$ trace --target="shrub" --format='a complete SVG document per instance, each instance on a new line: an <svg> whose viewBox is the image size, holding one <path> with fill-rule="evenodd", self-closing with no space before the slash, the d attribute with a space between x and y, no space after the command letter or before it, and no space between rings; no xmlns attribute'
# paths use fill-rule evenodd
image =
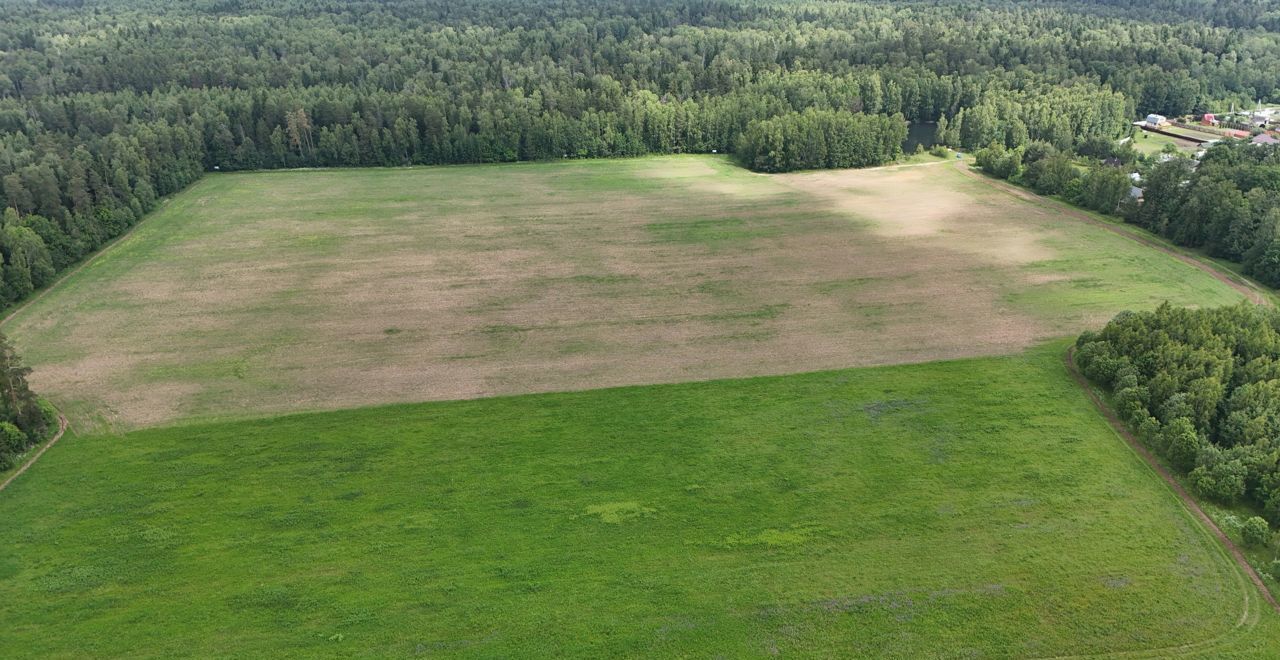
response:
<svg viewBox="0 0 1280 660"><path fill-rule="evenodd" d="M1148 414L1146 418L1141 420L1137 425L1138 435L1145 444L1163 451L1160 422L1155 418Z"/></svg>
<svg viewBox="0 0 1280 660"><path fill-rule="evenodd" d="M1245 482L1246 470L1243 464L1238 461L1222 461L1211 467L1201 466L1194 469L1189 476L1189 480L1197 492L1206 497L1231 505L1244 496L1246 486Z"/></svg>
<svg viewBox="0 0 1280 660"><path fill-rule="evenodd" d="M1270 527L1266 520L1258 516L1254 516L1245 521L1241 529L1242 539L1245 545L1252 546L1262 546L1266 545L1270 538Z"/></svg>
<svg viewBox="0 0 1280 660"><path fill-rule="evenodd" d="M38 405L41 415L45 421L46 427L52 429L58 429L58 410L48 401L44 399L38 399Z"/></svg>
<svg viewBox="0 0 1280 660"><path fill-rule="evenodd" d="M1115 408L1122 419L1132 424L1137 425L1150 416L1144 401L1146 397L1146 388L1132 387L1126 387L1118 391L1115 396Z"/></svg>
<svg viewBox="0 0 1280 660"><path fill-rule="evenodd" d="M1184 472L1189 470L1194 466L1203 442L1190 420L1185 417L1180 417L1171 421L1164 429L1165 443L1168 460L1176 467Z"/></svg>
<svg viewBox="0 0 1280 660"><path fill-rule="evenodd" d="M20 453L28 446L28 437L15 425L6 421L0 421L0 453L3 453L15 455Z"/></svg>
<svg viewBox="0 0 1280 660"><path fill-rule="evenodd" d="M1264 506L1264 512L1267 518L1278 525L1280 525L1280 488L1271 492L1266 500Z"/></svg>
<svg viewBox="0 0 1280 660"><path fill-rule="evenodd" d="M1091 380L1108 387L1114 382L1115 376L1122 364L1115 356L1114 351L1109 343L1105 341L1093 341L1079 346L1076 355L1076 361L1084 375Z"/></svg>

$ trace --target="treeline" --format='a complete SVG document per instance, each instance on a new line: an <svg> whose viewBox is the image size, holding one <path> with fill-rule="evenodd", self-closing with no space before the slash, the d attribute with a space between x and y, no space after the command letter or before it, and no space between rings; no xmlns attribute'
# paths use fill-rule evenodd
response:
<svg viewBox="0 0 1280 660"><path fill-rule="evenodd" d="M527 86L479 88L458 84L424 92L326 86L254 90L177 88L143 94L130 91L0 100L0 206L15 211L4 216L0 240L3 280L0 284L0 304L14 302L130 227L162 197L183 188L207 171L294 167L381 166L491 162L553 158L637 156L650 153L731 152L751 123L806 110L900 114L903 118L926 119L953 112L986 94L1002 93L1003 83L905 70L894 76L877 72L837 75L805 71L765 74L724 94L680 99L643 90L627 90L609 76L597 75L554 91ZM28 249L33 234L44 247Z"/></svg>
<svg viewBox="0 0 1280 660"><path fill-rule="evenodd" d="M975 153L975 164L991 175L1025 185L1044 195L1059 195L1070 203L1101 213L1112 214L1130 214L1137 208L1138 200L1130 195L1132 184L1126 162L1131 164L1135 155L1122 149L1104 150L1106 157L1120 161L1117 165L1104 164L1092 156L1084 157L1089 166L1078 168L1075 152L1061 150L1046 142L1034 142L1010 149L998 143ZM1077 146L1077 151L1089 153L1091 142Z"/></svg>
<svg viewBox="0 0 1280 660"><path fill-rule="evenodd" d="M1031 86L1024 89L985 94L973 104L938 120L936 139L938 143L969 150L984 148L994 144L1016 149L1035 141L1045 142L1061 150L1068 150L1091 141L1113 142L1131 130L1131 118L1136 112L1132 101L1112 90L1085 84L1066 86Z"/></svg>
<svg viewBox="0 0 1280 660"><path fill-rule="evenodd" d="M29 388L27 379L30 369L23 366L12 345L4 335L0 334L0 470L6 470L14 466L19 455L45 438L58 427L57 412L44 401L38 399Z"/></svg>
<svg viewBox="0 0 1280 660"><path fill-rule="evenodd" d="M1126 219L1185 246L1205 249L1213 256L1244 264L1245 271L1269 286L1280 286L1280 188L1280 149L1273 145L1259 145L1225 140L1208 149L1195 168L1186 157L1172 157L1153 166L1144 178L1144 202L1125 213Z"/></svg>
<svg viewBox="0 0 1280 660"><path fill-rule="evenodd" d="M810 109L800 113L790 113L751 124L739 141L737 153L742 162L751 169L766 172L782 172L806 169L861 167L881 164L895 160L902 154L902 147L907 135L907 123L900 114L892 117Z"/></svg>
<svg viewBox="0 0 1280 660"><path fill-rule="evenodd" d="M1087 377L1113 391L1117 413L1136 430L1145 443L1185 475L1198 493L1228 505L1243 501L1262 510L1273 525L1280 525L1280 360L1280 311L1246 303L1217 309L1179 309L1166 303L1153 312L1120 314L1101 331L1084 333L1077 341L1076 362Z"/></svg>
<svg viewBox="0 0 1280 660"><path fill-rule="evenodd" d="M1086 140L1067 152L1043 142L1032 142L1012 149L997 143L975 153L976 164L989 174L1023 184L1044 195L1058 195L1070 202L1100 213L1116 215L1180 245L1204 250L1211 256L1242 264L1244 272L1270 287L1280 287L1280 147L1226 139L1207 148L1199 160L1167 151L1153 159L1140 159L1130 146L1102 140ZM1129 177L1134 171L1142 173L1136 182ZM1130 193L1140 185L1141 197Z"/></svg>
<svg viewBox="0 0 1280 660"><path fill-rule="evenodd" d="M575 78L606 74L627 88L685 97L701 92L724 93L743 81L768 72L810 70L836 73L917 65L939 76L998 70L1041 72L1056 81L1093 80L1119 91L1147 111L1181 115L1218 100L1234 99L1243 104L1272 95L1280 84L1280 42L1268 30L1278 26L1275 2L1176 0L1130 3L1113 0L1083 0L1033 3L995 0L981 3L776 2L749 0L492 0L462 3L434 0L99 0L47 1L5 0L6 20L0 24L0 94L28 97L121 91L164 91L174 87L256 89L332 85L420 91L438 81L475 87L533 84L552 90Z"/></svg>

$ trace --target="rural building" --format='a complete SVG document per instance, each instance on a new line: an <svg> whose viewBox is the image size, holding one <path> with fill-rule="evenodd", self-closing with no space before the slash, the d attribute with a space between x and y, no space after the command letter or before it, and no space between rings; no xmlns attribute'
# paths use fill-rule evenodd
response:
<svg viewBox="0 0 1280 660"><path fill-rule="evenodd" d="M1143 189L1136 186L1131 186L1129 190L1129 196L1134 199L1141 201L1143 198Z"/></svg>
<svg viewBox="0 0 1280 660"><path fill-rule="evenodd" d="M1167 117L1157 114L1147 114L1145 121L1149 124L1155 126L1159 126L1163 124L1167 123Z"/></svg>
<svg viewBox="0 0 1280 660"><path fill-rule="evenodd" d="M1214 113L1207 113L1202 116L1201 122L1203 125L1210 126L1215 126L1219 123Z"/></svg>
<svg viewBox="0 0 1280 660"><path fill-rule="evenodd" d="M1251 141L1252 144L1259 145L1271 145L1280 144L1280 140L1267 133L1263 133L1254 137Z"/></svg>

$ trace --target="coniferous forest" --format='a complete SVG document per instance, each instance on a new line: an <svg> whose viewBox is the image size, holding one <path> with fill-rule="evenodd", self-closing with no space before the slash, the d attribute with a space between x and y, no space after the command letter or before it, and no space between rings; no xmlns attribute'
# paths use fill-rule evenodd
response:
<svg viewBox="0 0 1280 660"><path fill-rule="evenodd" d="M178 3L155 0L5 0L0 7L0 202L6 210L0 237L3 270L0 303L19 300L133 225L161 199L211 170L464 163L690 152L736 152L747 166L766 171L882 163L899 155L903 122L937 122L941 140L956 147L1038 148L1074 154L1083 145L1114 142L1140 112L1185 113L1275 96L1280 66L1280 10L1273 1L1196 2L1156 0L1137 7L1118 2L772 2L749 0L398 1L208 0ZM1221 250L1229 255L1266 252L1233 240Z"/></svg>

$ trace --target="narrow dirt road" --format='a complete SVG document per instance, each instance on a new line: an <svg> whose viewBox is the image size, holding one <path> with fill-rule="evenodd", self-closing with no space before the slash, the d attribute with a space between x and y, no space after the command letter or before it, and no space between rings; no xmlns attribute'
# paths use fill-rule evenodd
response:
<svg viewBox="0 0 1280 660"><path fill-rule="evenodd" d="M59 413L58 418L59 428L53 437L49 440L16 471L0 484L0 491L3 491L11 483L28 469L51 447L63 436L68 426L68 422L65 416Z"/></svg>
<svg viewBox="0 0 1280 660"><path fill-rule="evenodd" d="M1072 377L1083 390L1098 410L1108 421L1116 432L1166 483L1182 501L1185 505L1225 547L1245 574L1255 585L1263 597L1276 611L1280 613L1280 604L1267 588L1262 579L1240 550L1221 530L1186 491L1129 430L1110 407L1100 399L1085 377L1077 369L1074 362L1074 346L1067 351L1064 359L1066 366Z"/></svg>
<svg viewBox="0 0 1280 660"><path fill-rule="evenodd" d="M956 160L955 165L958 170L968 177L979 180L1021 199L1031 202L1052 205L1065 216L1094 225L1169 255L1209 274L1221 282L1244 294L1248 299L1257 304L1271 306L1271 301L1262 291L1248 283L1241 282L1223 273L1211 264L1182 253L1152 239L1126 231L1110 223L1099 220L1084 212L1051 198L1041 196L1004 181L992 178L971 169L965 161Z"/></svg>

